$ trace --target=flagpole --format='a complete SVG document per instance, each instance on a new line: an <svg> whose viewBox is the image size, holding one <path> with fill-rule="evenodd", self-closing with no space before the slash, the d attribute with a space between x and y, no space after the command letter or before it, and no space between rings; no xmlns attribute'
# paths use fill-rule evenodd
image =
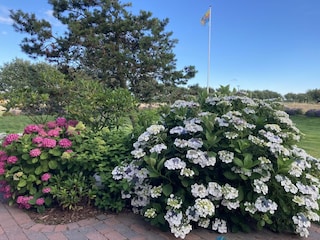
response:
<svg viewBox="0 0 320 240"><path fill-rule="evenodd" d="M208 31L208 61L207 78L207 92L209 95L209 91L210 75L210 57L211 53L210 55L211 47L211 6L209 6L209 21L208 28L209 26Z"/></svg>

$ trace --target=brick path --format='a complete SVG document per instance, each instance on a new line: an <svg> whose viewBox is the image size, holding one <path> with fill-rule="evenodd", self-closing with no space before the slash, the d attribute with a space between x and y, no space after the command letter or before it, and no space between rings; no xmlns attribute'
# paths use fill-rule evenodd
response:
<svg viewBox="0 0 320 240"><path fill-rule="evenodd" d="M0 240L172 240L176 239L172 234L163 232L153 227L143 220L142 217L128 213L100 215L93 218L79 221L75 223L56 225L49 225L39 224L32 221L27 214L20 209L14 207L10 207L0 201ZM298 236L285 234L276 234L266 230L252 233L239 233L233 234L229 233L224 235L218 234L208 230L202 229L198 229L192 231L186 238L186 240L215 240L219 236L223 236L227 240L278 240L301 239ZM310 235L308 239L313 240L320 240L320 226L313 225L310 231Z"/></svg>

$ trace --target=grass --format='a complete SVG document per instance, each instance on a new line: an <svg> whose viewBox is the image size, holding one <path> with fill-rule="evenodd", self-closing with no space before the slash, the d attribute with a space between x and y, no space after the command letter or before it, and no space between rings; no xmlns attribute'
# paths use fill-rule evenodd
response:
<svg viewBox="0 0 320 240"><path fill-rule="evenodd" d="M305 150L311 155L316 158L320 158L320 150L319 146L320 140L320 118L312 117L307 117L302 115L298 115L296 116L292 116L290 117L299 129L304 135L301 141L298 145L300 147Z"/></svg>
<svg viewBox="0 0 320 240"><path fill-rule="evenodd" d="M19 115L17 116L0 116L0 133L19 133L23 132L24 128L28 125L30 124L34 124L34 123L31 118L28 117L24 115ZM50 117L46 118L45 116L43 120L41 118L41 122L52 120L52 118ZM40 119L37 119L37 121L40 121Z"/></svg>

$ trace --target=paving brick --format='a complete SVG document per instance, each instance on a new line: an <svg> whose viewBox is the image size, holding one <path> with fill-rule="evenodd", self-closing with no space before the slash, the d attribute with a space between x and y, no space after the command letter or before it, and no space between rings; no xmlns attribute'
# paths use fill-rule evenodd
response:
<svg viewBox="0 0 320 240"><path fill-rule="evenodd" d="M22 231L20 230L22 229L19 229L15 231L6 231L6 237L7 235L8 239L13 240L28 240L28 238L26 234Z"/></svg>
<svg viewBox="0 0 320 240"><path fill-rule="evenodd" d="M67 229L67 225L63 224L59 224L61 225L56 225L55 228L55 230L53 231L57 232L66 231Z"/></svg>
<svg viewBox="0 0 320 240"><path fill-rule="evenodd" d="M93 232L90 232L86 234L86 237L91 240L105 240L106 238L105 236L97 231Z"/></svg>
<svg viewBox="0 0 320 240"><path fill-rule="evenodd" d="M26 230L25 233L28 238L27 239L31 240L35 239L33 240L46 240L48 239L46 235L44 233L32 231L33 230Z"/></svg>
<svg viewBox="0 0 320 240"><path fill-rule="evenodd" d="M86 219L78 221L77 224L81 226L87 226L92 225L100 221L98 219L90 218L91 219Z"/></svg>
<svg viewBox="0 0 320 240"><path fill-rule="evenodd" d="M38 223L34 225L29 229L36 232L40 232L45 226L44 224L40 224Z"/></svg>
<svg viewBox="0 0 320 240"><path fill-rule="evenodd" d="M124 240L128 239L119 233L115 231L112 231L104 235L108 238L106 239L113 240Z"/></svg>
<svg viewBox="0 0 320 240"><path fill-rule="evenodd" d="M64 234L60 232L56 232L54 233L47 233L46 235L49 240L68 240Z"/></svg>
<svg viewBox="0 0 320 240"><path fill-rule="evenodd" d="M77 223L68 223L67 225L67 229L70 230L76 229L80 227L79 226Z"/></svg>
<svg viewBox="0 0 320 240"><path fill-rule="evenodd" d="M79 232L77 229L73 229L75 230L66 231L62 233L65 235L68 240L87 240L87 238L84 233Z"/></svg>
<svg viewBox="0 0 320 240"><path fill-rule="evenodd" d="M41 231L45 233L54 232L55 228L55 225L44 225L44 226Z"/></svg>

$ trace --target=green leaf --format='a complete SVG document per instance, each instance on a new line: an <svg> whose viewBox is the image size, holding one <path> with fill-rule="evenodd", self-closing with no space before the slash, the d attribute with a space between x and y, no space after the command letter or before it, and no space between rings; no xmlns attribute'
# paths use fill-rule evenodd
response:
<svg viewBox="0 0 320 240"><path fill-rule="evenodd" d="M240 161L240 159L235 157L233 160L233 163L238 166L241 167L243 167L243 163L241 159Z"/></svg>
<svg viewBox="0 0 320 240"><path fill-rule="evenodd" d="M244 159L244 167L248 169L249 169L251 168L253 163L252 158L253 157L252 154L246 153Z"/></svg>
<svg viewBox="0 0 320 240"><path fill-rule="evenodd" d="M57 162L58 161L53 160L49 161L48 165L50 169L56 169L58 166Z"/></svg>
<svg viewBox="0 0 320 240"><path fill-rule="evenodd" d="M28 154L24 154L20 157L24 160L26 160L30 159L30 155Z"/></svg>
<svg viewBox="0 0 320 240"><path fill-rule="evenodd" d="M42 172L42 168L43 167L39 166L35 169L35 174L38 175L40 175L43 171Z"/></svg>
<svg viewBox="0 0 320 240"><path fill-rule="evenodd" d="M49 155L47 152L42 152L40 156L40 159L43 160L47 159Z"/></svg>
<svg viewBox="0 0 320 240"><path fill-rule="evenodd" d="M171 185L172 184L167 184L163 186L163 191L164 195L168 197L171 193L172 193L173 189Z"/></svg>
<svg viewBox="0 0 320 240"><path fill-rule="evenodd" d="M57 156L61 156L61 151L59 149L55 148L54 149L50 149L49 152L51 155L59 157Z"/></svg>
<svg viewBox="0 0 320 240"><path fill-rule="evenodd" d="M27 181L24 179L20 179L18 185L16 185L20 188L25 187L27 185Z"/></svg>
<svg viewBox="0 0 320 240"><path fill-rule="evenodd" d="M223 174L227 179L231 180L235 180L239 178L237 174L233 172L229 171L224 172Z"/></svg>

